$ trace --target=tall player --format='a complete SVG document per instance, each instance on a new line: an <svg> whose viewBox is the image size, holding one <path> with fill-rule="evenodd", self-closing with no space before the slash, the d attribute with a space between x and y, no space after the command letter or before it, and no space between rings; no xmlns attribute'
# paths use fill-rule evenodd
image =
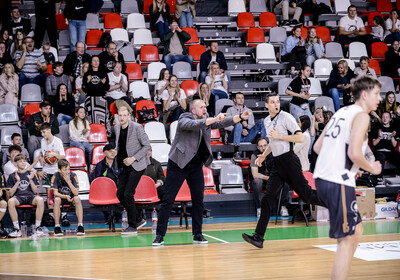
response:
<svg viewBox="0 0 400 280"><path fill-rule="evenodd" d="M355 81L350 89L356 104L341 109L333 116L314 145L314 149L318 156L314 173L318 196L326 205L329 210L330 220L330 237L337 239L337 250L332 270L331 279L346 279L350 268L352 258L357 247L363 230L360 216L357 210L355 187L355 178L360 168L373 174L380 174L381 166L380 161L368 162L364 156L367 145L367 134L370 121L369 112L376 110L381 100L380 93L381 84L375 79L365 76Z"/></svg>

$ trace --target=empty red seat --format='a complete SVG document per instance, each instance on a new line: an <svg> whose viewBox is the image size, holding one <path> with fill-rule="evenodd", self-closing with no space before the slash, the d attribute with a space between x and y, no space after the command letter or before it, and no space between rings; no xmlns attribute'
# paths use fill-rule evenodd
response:
<svg viewBox="0 0 400 280"><path fill-rule="evenodd" d="M277 25L276 15L274 13L268 12L263 12L265 13L261 13L259 17L259 24L260 28L265 29L263 30L268 30L273 27L276 27Z"/></svg>
<svg viewBox="0 0 400 280"><path fill-rule="evenodd" d="M104 144L108 143L108 140L106 128L104 125L96 123L92 124L90 124L90 134L88 138L89 143L94 144Z"/></svg>
<svg viewBox="0 0 400 280"><path fill-rule="evenodd" d="M380 0L375 3L377 3L376 6L377 11L383 13L391 13L389 12L393 9L391 0Z"/></svg>
<svg viewBox="0 0 400 280"><path fill-rule="evenodd" d="M141 204L147 204L158 203L160 200L158 196L156 187L155 183L153 179L145 175L143 175L140 180L136 189L134 197L136 203Z"/></svg>
<svg viewBox="0 0 400 280"><path fill-rule="evenodd" d="M199 86L199 83L197 81L191 80L186 80L181 83L181 88L184 90L187 97L196 94Z"/></svg>
<svg viewBox="0 0 400 280"><path fill-rule="evenodd" d="M379 61L376 60L371 58L369 63L369 67L375 70L377 76L380 76L381 74L381 70L380 66Z"/></svg>
<svg viewBox="0 0 400 280"><path fill-rule="evenodd" d="M40 110L40 103L31 103L27 104L24 108L24 113L25 117L27 115L31 115L39 112Z"/></svg>
<svg viewBox="0 0 400 280"><path fill-rule="evenodd" d="M127 75L128 73L128 77L129 81L138 80L143 80L143 76L141 66L137 63L126 63L127 68L126 71Z"/></svg>
<svg viewBox="0 0 400 280"><path fill-rule="evenodd" d="M91 164L94 165L95 165L104 159L105 155L104 157L103 149L105 145L97 145L99 146L95 146L92 151L92 155Z"/></svg>
<svg viewBox="0 0 400 280"><path fill-rule="evenodd" d="M159 56L159 52L157 46L151 45L145 45L140 48L140 61L141 65L147 65L152 62L158 62L160 61Z"/></svg>
<svg viewBox="0 0 400 280"><path fill-rule="evenodd" d="M103 49L96 46L99 44L101 36L102 36L103 32L102 30L94 29L92 30L87 31L86 38L86 42L88 50L89 49Z"/></svg>
<svg viewBox="0 0 400 280"><path fill-rule="evenodd" d="M104 15L104 29L109 30L116 28L124 28L122 22L121 16L119 14L113 13L108 13Z"/></svg>
<svg viewBox="0 0 400 280"><path fill-rule="evenodd" d="M237 17L237 27L239 31L245 31L252 27L255 27L255 23L254 16L252 13L246 12L241 12L243 13L239 13Z"/></svg>
<svg viewBox="0 0 400 280"><path fill-rule="evenodd" d="M205 46L200 44L195 44L197 45L190 45L188 49L188 54L192 56L193 58L193 64L196 65L200 62L201 55L205 52L206 52L206 48Z"/></svg>
<svg viewBox="0 0 400 280"><path fill-rule="evenodd" d="M251 27L247 32L247 42L250 47L254 47L261 43L265 43L265 39L264 32L261 28L255 27Z"/></svg>
<svg viewBox="0 0 400 280"><path fill-rule="evenodd" d="M83 149L76 147L70 147L66 149L65 150L65 156L68 161L70 164L71 169L79 169L86 168L86 164L85 153Z"/></svg>
<svg viewBox="0 0 400 280"><path fill-rule="evenodd" d="M197 31L195 28L191 27L188 27L181 29L186 32L191 36L190 40L186 41L185 44L186 45L199 44L199 40L198 36Z"/></svg>
<svg viewBox="0 0 400 280"><path fill-rule="evenodd" d="M322 41L324 43L330 42L332 41L330 32L329 28L322 26L317 26L315 27L316 29L317 37L319 37Z"/></svg>
<svg viewBox="0 0 400 280"><path fill-rule="evenodd" d="M380 61L384 61L385 59L385 54L388 50L388 47L386 43L382 42L373 42L371 46L371 57L376 60Z"/></svg>
<svg viewBox="0 0 400 280"><path fill-rule="evenodd" d="M211 143L209 144L214 145L223 145L225 144L221 141L221 137L220 130L218 129L211 129Z"/></svg>

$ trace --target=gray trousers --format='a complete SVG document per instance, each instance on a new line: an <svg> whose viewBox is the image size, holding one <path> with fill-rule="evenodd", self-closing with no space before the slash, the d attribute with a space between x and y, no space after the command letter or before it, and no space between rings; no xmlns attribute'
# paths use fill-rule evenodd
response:
<svg viewBox="0 0 400 280"><path fill-rule="evenodd" d="M31 159L34 159L34 154L35 150L40 149L41 147L41 139L43 139L43 137L33 136L35 135L30 135L28 141L28 151Z"/></svg>
<svg viewBox="0 0 400 280"><path fill-rule="evenodd" d="M280 3L275 6L274 11L275 14L282 14L283 18L283 20L289 20L289 15L293 15L293 19L299 21L302 12L302 8L298 7L296 7L294 8L289 6L289 2L287 1L281 1Z"/></svg>

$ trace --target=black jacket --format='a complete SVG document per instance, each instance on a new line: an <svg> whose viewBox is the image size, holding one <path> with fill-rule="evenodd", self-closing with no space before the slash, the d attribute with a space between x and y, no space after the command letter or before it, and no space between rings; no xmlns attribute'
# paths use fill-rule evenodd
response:
<svg viewBox="0 0 400 280"><path fill-rule="evenodd" d="M55 6L55 0L34 0L35 8L36 19L43 19L48 18L55 19L56 15Z"/></svg>
<svg viewBox="0 0 400 280"><path fill-rule="evenodd" d="M156 160L152 158L150 158L150 163L147 167L145 171L144 175L148 176L153 179L155 183L160 180L164 185L165 181L165 177L161 164Z"/></svg>
<svg viewBox="0 0 400 280"><path fill-rule="evenodd" d="M400 56L396 53L395 53L393 48L391 47L390 46L388 50L385 54L385 58L384 65L385 67L382 68L382 74L390 77L395 78L399 76L397 69L400 68Z"/></svg>
<svg viewBox="0 0 400 280"><path fill-rule="evenodd" d="M114 56L110 56L107 51L103 51L103 52L99 54L100 66L102 69L103 70L108 73L113 71L112 66L112 64L115 60ZM123 55L119 52L118 53L118 61L122 63L122 70L123 74L125 72L127 67L126 66Z"/></svg>
<svg viewBox="0 0 400 280"><path fill-rule="evenodd" d="M73 76L75 75L75 70L77 62L77 52L75 51L73 52L68 54L65 59L63 63L64 74L71 76L77 77ZM82 64L86 62L90 62L91 57L89 54L85 53L84 53L82 57Z"/></svg>
<svg viewBox="0 0 400 280"><path fill-rule="evenodd" d="M88 13L88 0L67 0L66 3L64 11L64 17L70 20L86 20L86 17Z"/></svg>
<svg viewBox="0 0 400 280"><path fill-rule="evenodd" d="M15 35L17 30L22 29L24 32L26 37L32 30L32 28L30 19L25 18L21 18L20 22L18 23L14 22L14 20L10 20L6 25L6 28L11 32L13 36Z"/></svg>
<svg viewBox="0 0 400 280"><path fill-rule="evenodd" d="M41 137L41 135L40 130L36 130L35 122L37 124L41 124L44 122L40 112L33 114L29 117L28 128L30 135L35 135L33 136ZM50 121L49 123L51 126L51 131L53 135L55 135L59 133L59 124L57 119L55 115L51 113L50 117Z"/></svg>
<svg viewBox="0 0 400 280"><path fill-rule="evenodd" d="M57 115L61 113L69 116L74 117L75 111L75 101L72 95L68 93L67 97L67 101L59 102L59 99L57 99L55 103L54 110L55 115Z"/></svg>
<svg viewBox="0 0 400 280"><path fill-rule="evenodd" d="M211 61L211 52L212 51L208 50L201 55L200 62L200 71L203 72L207 72L208 70L209 65ZM221 51L218 51L216 55L216 62L218 62L220 66L220 68L224 70L225 71L227 70L227 66L226 61L224 55Z"/></svg>
<svg viewBox="0 0 400 280"><path fill-rule="evenodd" d="M91 68L88 72L86 72L83 78L83 83L82 88L87 95L90 96L100 96L104 97L109 89L110 88L109 81L107 73L101 70L97 71L93 71ZM88 76L91 75L92 77L90 82L87 82ZM103 84L101 80L106 77L106 82L104 83Z"/></svg>
<svg viewBox="0 0 400 280"><path fill-rule="evenodd" d="M107 177L113 180L116 184L118 183L117 181L120 174L122 170L122 168L117 170L116 161L115 159L111 167L107 164L105 157L103 160L98 163L97 164L94 173L94 178L103 177Z"/></svg>
<svg viewBox="0 0 400 280"><path fill-rule="evenodd" d="M170 8L168 4L166 2L165 5L165 9L166 11L161 13L157 9L157 13L153 13L153 4L150 5L149 9L150 17L150 21L151 29L154 30L155 30L156 26L156 23L160 15L162 15L163 19L169 23L171 23L172 17L171 19L170 12Z"/></svg>

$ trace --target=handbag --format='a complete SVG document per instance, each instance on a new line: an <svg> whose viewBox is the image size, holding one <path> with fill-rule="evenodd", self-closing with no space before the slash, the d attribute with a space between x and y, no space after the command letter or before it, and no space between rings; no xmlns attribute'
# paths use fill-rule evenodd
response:
<svg viewBox="0 0 400 280"><path fill-rule="evenodd" d="M147 108L145 105L141 110L137 110L138 118L138 122L141 123L146 123L151 121L155 121L155 112L153 108L151 109L147 109Z"/></svg>

